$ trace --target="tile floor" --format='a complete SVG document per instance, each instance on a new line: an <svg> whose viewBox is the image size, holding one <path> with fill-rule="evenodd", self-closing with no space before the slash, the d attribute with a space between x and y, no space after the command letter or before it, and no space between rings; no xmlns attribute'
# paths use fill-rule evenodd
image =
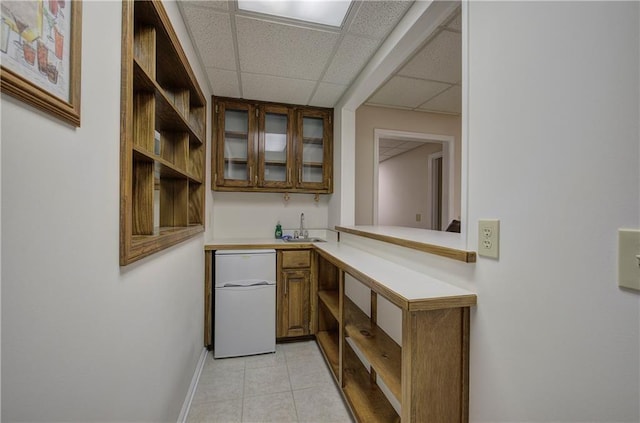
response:
<svg viewBox="0 0 640 423"><path fill-rule="evenodd" d="M212 354L208 354L189 413L186 423L222 422L226 423L239 422L268 422L351 423L352 419L315 341L276 344L276 352L272 354L214 360Z"/></svg>

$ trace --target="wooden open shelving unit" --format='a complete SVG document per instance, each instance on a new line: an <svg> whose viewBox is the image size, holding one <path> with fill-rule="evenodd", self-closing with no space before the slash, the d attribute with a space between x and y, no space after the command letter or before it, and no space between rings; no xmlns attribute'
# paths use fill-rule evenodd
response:
<svg viewBox="0 0 640 423"><path fill-rule="evenodd" d="M189 238L204 231L205 160L206 142L206 101L161 1L128 1L123 1L121 108L121 147L120 264L124 266Z"/></svg>
<svg viewBox="0 0 640 423"><path fill-rule="evenodd" d="M357 422L409 422L468 423L469 307L476 304L476 296L453 289L451 295L407 299L387 286L371 272L367 272L357 265L365 253L359 252L344 261L328 248L316 248L318 319L316 340ZM402 314L401 345L377 325L379 295L399 307ZM345 293L345 278L347 274L370 289L370 316L361 310ZM334 251L352 254L347 247L340 247Z"/></svg>

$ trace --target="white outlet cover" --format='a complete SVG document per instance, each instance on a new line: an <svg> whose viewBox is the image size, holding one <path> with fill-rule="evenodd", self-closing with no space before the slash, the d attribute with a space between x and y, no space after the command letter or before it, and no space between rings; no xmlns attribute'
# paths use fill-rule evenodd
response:
<svg viewBox="0 0 640 423"><path fill-rule="evenodd" d="M498 259L499 257L499 220L495 219L483 219L478 221L478 255L481 256Z"/></svg>
<svg viewBox="0 0 640 423"><path fill-rule="evenodd" d="M636 290L640 290L640 261L636 256L640 255L640 230L626 229L618 229L618 286Z"/></svg>

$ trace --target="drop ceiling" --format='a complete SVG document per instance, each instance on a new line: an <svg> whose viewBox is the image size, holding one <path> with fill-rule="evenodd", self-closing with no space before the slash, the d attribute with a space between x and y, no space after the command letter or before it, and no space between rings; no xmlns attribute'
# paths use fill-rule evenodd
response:
<svg viewBox="0 0 640 423"><path fill-rule="evenodd" d="M326 107L333 107L412 5L414 1L353 1L341 28L314 24L239 10L236 1L179 1L179 6L214 95L249 99ZM430 37L416 54L407 61L367 100L366 104L412 110L459 114L461 105L461 34L459 8Z"/></svg>

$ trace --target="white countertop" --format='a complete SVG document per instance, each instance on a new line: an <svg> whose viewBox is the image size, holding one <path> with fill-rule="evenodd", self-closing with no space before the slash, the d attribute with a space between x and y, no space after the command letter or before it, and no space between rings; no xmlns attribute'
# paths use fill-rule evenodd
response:
<svg viewBox="0 0 640 423"><path fill-rule="evenodd" d="M475 304L476 294L472 292L441 281L413 270L359 249L342 243L327 242L314 244L316 250L329 255L342 264L346 271L352 269L369 279L369 283L375 285L371 288L377 288L384 293L395 295L397 300L408 303L417 302L427 302L435 300L442 300L440 303L463 298L468 302ZM358 275L351 275L359 279ZM408 308L414 308L407 304Z"/></svg>

